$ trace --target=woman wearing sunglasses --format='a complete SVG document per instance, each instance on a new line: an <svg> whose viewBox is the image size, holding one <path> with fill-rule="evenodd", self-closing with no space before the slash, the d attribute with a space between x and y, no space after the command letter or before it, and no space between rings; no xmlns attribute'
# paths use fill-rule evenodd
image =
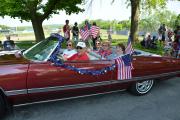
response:
<svg viewBox="0 0 180 120"><path fill-rule="evenodd" d="M72 41L67 41L66 48L63 52L62 56L67 59L68 58L69 58L73 55L77 53L78 52L74 49Z"/></svg>
<svg viewBox="0 0 180 120"><path fill-rule="evenodd" d="M87 54L86 45L84 42L78 42L76 47L77 51L78 52L69 58L66 59L69 60L74 60L72 61L77 60L75 61L84 60L89 60L89 58Z"/></svg>
<svg viewBox="0 0 180 120"><path fill-rule="evenodd" d="M101 47L102 49L101 42L100 40L96 40L95 44L96 48L94 51L94 52L98 53L101 49Z"/></svg>
<svg viewBox="0 0 180 120"><path fill-rule="evenodd" d="M108 41L104 41L102 44L102 49L99 50L99 54L103 57L101 58L105 58L111 54L112 54L112 52L110 48L110 42Z"/></svg>

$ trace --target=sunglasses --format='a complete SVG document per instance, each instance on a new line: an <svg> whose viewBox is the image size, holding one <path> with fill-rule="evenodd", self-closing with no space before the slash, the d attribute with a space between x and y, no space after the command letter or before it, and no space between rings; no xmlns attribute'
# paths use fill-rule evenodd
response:
<svg viewBox="0 0 180 120"><path fill-rule="evenodd" d="M107 47L109 46L107 45L101 45Z"/></svg>
<svg viewBox="0 0 180 120"><path fill-rule="evenodd" d="M68 44L65 46L72 46L72 44Z"/></svg>
<svg viewBox="0 0 180 120"><path fill-rule="evenodd" d="M78 47L75 48L77 49L83 49L83 48L78 46Z"/></svg>

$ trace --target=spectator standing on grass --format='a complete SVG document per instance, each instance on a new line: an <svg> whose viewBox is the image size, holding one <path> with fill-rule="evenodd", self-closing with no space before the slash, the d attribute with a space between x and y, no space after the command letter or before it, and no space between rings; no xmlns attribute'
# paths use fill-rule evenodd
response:
<svg viewBox="0 0 180 120"><path fill-rule="evenodd" d="M10 35L6 35L6 39L3 43L3 46L4 50L13 50L15 48L15 44L13 40L10 39Z"/></svg>
<svg viewBox="0 0 180 120"><path fill-rule="evenodd" d="M110 32L108 32L108 40L110 43L111 45L112 43L112 37Z"/></svg>
<svg viewBox="0 0 180 120"><path fill-rule="evenodd" d="M150 48L151 41L151 37L150 33L147 33L145 39L145 46L146 48Z"/></svg>
<svg viewBox="0 0 180 120"><path fill-rule="evenodd" d="M65 22L65 26L64 24L63 29L64 37L66 41L70 40L70 31L71 29L69 25L69 20L66 20Z"/></svg>
<svg viewBox="0 0 180 120"><path fill-rule="evenodd" d="M2 42L0 40L0 51L3 50Z"/></svg>
<svg viewBox="0 0 180 120"><path fill-rule="evenodd" d="M177 40L177 42L179 38L180 40L180 26L176 26L178 27L174 30L174 40Z"/></svg>
<svg viewBox="0 0 180 120"><path fill-rule="evenodd" d="M96 47L96 42L98 39L100 35L100 29L96 24L96 22L93 22L93 26L92 24L90 31L91 29L91 35L93 44L93 48L95 51Z"/></svg>
<svg viewBox="0 0 180 120"><path fill-rule="evenodd" d="M164 56L166 56L171 57L172 51L173 47L172 49L172 42L171 41L167 41L166 39L164 47Z"/></svg>
<svg viewBox="0 0 180 120"><path fill-rule="evenodd" d="M75 44L76 45L79 39L79 29L77 25L78 25L76 21L72 29L73 39L73 40Z"/></svg>
<svg viewBox="0 0 180 120"><path fill-rule="evenodd" d="M165 36L166 28L164 23L163 26L162 24L158 30L159 35L160 45L162 44L162 41L164 45L165 40Z"/></svg>
<svg viewBox="0 0 180 120"><path fill-rule="evenodd" d="M112 41L112 34L111 36L112 32L112 31L110 27L107 31L108 36L108 40L110 43L111 45Z"/></svg>
<svg viewBox="0 0 180 120"><path fill-rule="evenodd" d="M172 41L173 31L170 29L168 29L167 34L168 40L169 42Z"/></svg>
<svg viewBox="0 0 180 120"><path fill-rule="evenodd" d="M90 48L92 48L91 45L91 41L90 30L91 26L87 20L86 19L84 26L82 26L82 28L80 30L81 40L85 42L87 46L88 44Z"/></svg>
<svg viewBox="0 0 180 120"><path fill-rule="evenodd" d="M172 52L173 57L180 58L180 37L179 39L175 39L172 44L173 51Z"/></svg>

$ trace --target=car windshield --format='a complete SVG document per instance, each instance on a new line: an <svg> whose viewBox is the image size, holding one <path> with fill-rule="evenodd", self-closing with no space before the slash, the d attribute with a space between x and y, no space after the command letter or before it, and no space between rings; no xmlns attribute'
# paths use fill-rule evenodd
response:
<svg viewBox="0 0 180 120"><path fill-rule="evenodd" d="M58 44L58 40L56 39L49 40L47 39L45 40L44 40L38 43L27 50L23 53L24 57L30 60L37 61L47 61L50 56Z"/></svg>

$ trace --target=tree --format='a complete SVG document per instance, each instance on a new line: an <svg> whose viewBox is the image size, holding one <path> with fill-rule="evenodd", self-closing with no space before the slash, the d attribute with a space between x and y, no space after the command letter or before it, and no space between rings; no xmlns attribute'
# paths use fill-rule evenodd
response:
<svg viewBox="0 0 180 120"><path fill-rule="evenodd" d="M180 14L179 14L176 19L175 22L175 24L174 29L176 26L180 26Z"/></svg>
<svg viewBox="0 0 180 120"><path fill-rule="evenodd" d="M66 14L77 13L81 12L84 10L79 7L76 5L83 3L83 0L0 0L0 16L4 17L5 15L9 16L13 18L17 18L16 17L22 20L29 21L31 20L34 31L36 39L36 41L40 41L44 39L45 38L43 29L42 24L44 20L49 18L54 14L59 14L60 9L61 10L65 10L66 12Z"/></svg>
<svg viewBox="0 0 180 120"><path fill-rule="evenodd" d="M0 29L4 29L5 30L9 29L9 26L4 25L0 25Z"/></svg>
<svg viewBox="0 0 180 120"><path fill-rule="evenodd" d="M157 30L161 24L165 24L167 27L173 29L171 28L175 28L176 21L177 15L174 13L168 10L165 10L161 11L154 11L153 14L143 15L144 16L140 18L142 18L139 23L139 29L143 31L150 32L152 32L157 31Z"/></svg>
<svg viewBox="0 0 180 120"><path fill-rule="evenodd" d="M156 9L158 7L164 7L166 5L166 1L168 0L127 0L126 3L127 4L129 5L127 6L131 6L131 23L130 34L133 42L138 41L138 36L137 38L138 34L137 36L139 21L140 15L140 11L142 10L146 10L151 11L149 10ZM112 4L114 1L116 0L112 0Z"/></svg>
<svg viewBox="0 0 180 120"><path fill-rule="evenodd" d="M145 11L151 12L152 9L155 9L159 7L161 8L165 7L167 0L130 0L131 4L131 26L130 35L132 36L132 40L135 42L138 41L137 34L139 22L140 15L140 11L147 10Z"/></svg>
<svg viewBox="0 0 180 120"><path fill-rule="evenodd" d="M131 23L130 36L132 37L132 41L133 41L137 40L137 36L138 28L139 20L140 8L140 4L141 0L130 0L131 4Z"/></svg>

